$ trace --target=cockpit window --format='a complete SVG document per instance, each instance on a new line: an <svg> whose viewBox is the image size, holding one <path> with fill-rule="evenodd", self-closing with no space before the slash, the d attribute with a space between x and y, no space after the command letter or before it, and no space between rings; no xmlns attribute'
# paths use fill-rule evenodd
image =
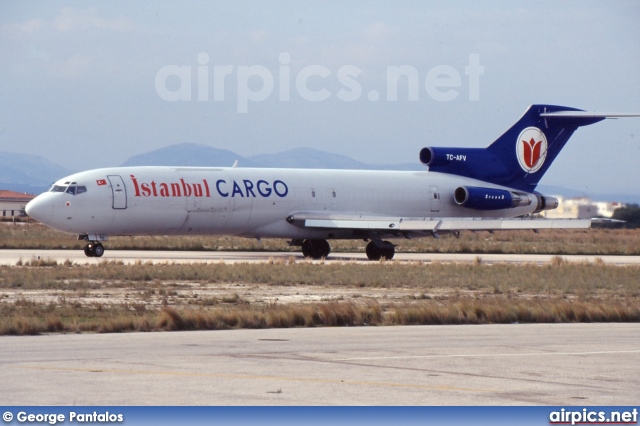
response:
<svg viewBox="0 0 640 426"><path fill-rule="evenodd" d="M80 186L71 184L67 189L66 192L67 193L74 195L77 195L83 193L87 191L86 186Z"/></svg>
<svg viewBox="0 0 640 426"><path fill-rule="evenodd" d="M67 193L72 195L76 195L87 192L86 186L78 185L77 186L74 181L70 186L67 182L65 185L54 185L50 188L50 192L61 192Z"/></svg>

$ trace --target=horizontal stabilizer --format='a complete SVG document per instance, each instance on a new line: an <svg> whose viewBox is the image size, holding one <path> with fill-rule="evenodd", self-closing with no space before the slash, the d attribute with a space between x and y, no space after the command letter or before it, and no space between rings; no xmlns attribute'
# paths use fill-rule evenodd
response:
<svg viewBox="0 0 640 426"><path fill-rule="evenodd" d="M634 117L640 117L640 113L626 113L604 112L573 111L560 111L556 112L541 113L540 116L546 118L555 118L553 117L562 118L611 118Z"/></svg>

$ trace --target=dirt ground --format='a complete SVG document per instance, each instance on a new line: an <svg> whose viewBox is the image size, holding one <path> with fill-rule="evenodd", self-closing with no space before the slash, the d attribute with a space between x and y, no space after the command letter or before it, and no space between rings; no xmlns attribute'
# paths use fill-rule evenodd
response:
<svg viewBox="0 0 640 426"><path fill-rule="evenodd" d="M157 308L168 305L179 307L192 306L206 306L221 303L229 303L258 305L312 303L349 300L355 302L359 299L374 299L380 303L399 302L429 298L435 299L448 297L453 294L460 295L461 291L452 289L430 289L427 294L417 288L382 288L321 286L295 285L251 284L249 283L221 284L187 282L183 283L155 283L148 289L142 291L138 288L103 287L98 289L80 290L66 290L62 289L38 290L2 289L2 303L15 303L22 300L45 304L58 304L62 302L69 304L96 305L127 304L143 304L150 308ZM462 293L468 296L479 296L491 294L493 289L466 290Z"/></svg>

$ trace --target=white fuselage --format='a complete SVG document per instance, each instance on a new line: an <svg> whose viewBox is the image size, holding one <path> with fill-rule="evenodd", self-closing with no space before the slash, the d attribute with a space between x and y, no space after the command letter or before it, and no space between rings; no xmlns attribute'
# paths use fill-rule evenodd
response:
<svg viewBox="0 0 640 426"><path fill-rule="evenodd" d="M27 210L30 216L58 230L76 234L123 235L219 234L270 238L353 238L353 233L337 230L306 229L287 222L287 216L296 213L344 214L368 216L427 217L513 217L533 212L536 205L489 211L474 210L457 205L452 197L455 189L463 184L494 188L502 187L473 179L432 172L279 169L159 167L124 167L99 169L74 174L56 182L60 192L49 191L40 195L29 204ZM83 192L75 194L61 191L72 185L84 187Z"/></svg>

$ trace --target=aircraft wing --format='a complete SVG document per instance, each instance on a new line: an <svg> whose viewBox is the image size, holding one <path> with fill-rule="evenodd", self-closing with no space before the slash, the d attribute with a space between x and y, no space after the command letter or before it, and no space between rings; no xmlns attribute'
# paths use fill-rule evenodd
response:
<svg viewBox="0 0 640 426"><path fill-rule="evenodd" d="M585 229L591 227L591 219L543 219L521 218L464 218L452 217L448 218L414 217L389 217L340 214L308 213L293 213L286 219L289 223L306 228L312 228L368 231L394 234L436 232L454 232L466 230L488 231L497 230L515 230L528 229L532 230L547 229Z"/></svg>

